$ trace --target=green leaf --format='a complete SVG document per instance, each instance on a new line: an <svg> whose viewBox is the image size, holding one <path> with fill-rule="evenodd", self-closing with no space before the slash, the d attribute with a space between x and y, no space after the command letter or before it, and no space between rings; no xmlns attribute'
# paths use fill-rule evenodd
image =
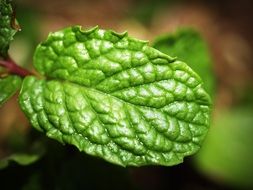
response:
<svg viewBox="0 0 253 190"><path fill-rule="evenodd" d="M5 78L0 78L0 106L5 102L20 88L21 84L22 81L20 77L12 75L10 75Z"/></svg>
<svg viewBox="0 0 253 190"><path fill-rule="evenodd" d="M0 56L5 58L6 56L7 58L7 54L9 47L10 42L13 40L13 37L19 28L19 27L16 20L15 20L13 11L9 0L0 0Z"/></svg>
<svg viewBox="0 0 253 190"><path fill-rule="evenodd" d="M169 55L176 56L181 60L185 62L197 73L198 73L203 80L204 84L204 87L210 95L214 96L215 92L215 82L214 73L212 67L212 62L209 53L207 45L204 40L198 32L193 29L187 28L177 30L175 33L173 33L158 37L153 43L153 47Z"/></svg>
<svg viewBox="0 0 253 190"><path fill-rule="evenodd" d="M9 166L7 165L9 165L11 161L15 162L20 165L24 165L23 166L31 164L37 161L40 157L40 155L38 154L30 154L20 153L17 153L13 154L5 158L0 160L0 169L4 169L5 168Z"/></svg>
<svg viewBox="0 0 253 190"><path fill-rule="evenodd" d="M49 137L64 143L75 145L79 150L95 156L101 157L110 162L124 166L131 165L138 166L150 164L168 166L177 164L183 161L183 157L195 153L199 148L209 128L210 99L208 95L203 89L201 79L185 63L176 60L148 46L147 43L127 36L127 33L119 34L109 30L107 31L96 28L84 31L78 25L50 34L48 39L37 47L34 57L34 64L38 72L44 75L45 79L38 79L32 76L25 78L20 95L20 105L36 129L46 133Z"/></svg>

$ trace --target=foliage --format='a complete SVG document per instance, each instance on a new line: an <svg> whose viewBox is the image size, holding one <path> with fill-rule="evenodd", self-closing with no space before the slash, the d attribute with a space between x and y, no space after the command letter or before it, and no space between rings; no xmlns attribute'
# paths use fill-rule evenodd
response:
<svg viewBox="0 0 253 190"><path fill-rule="evenodd" d="M47 40L37 47L34 58L35 68L51 80L40 80L33 77L28 77L24 80L20 98L20 105L34 126L38 130L46 132L48 136L64 143L69 143L77 146L79 150L104 158L110 162L122 165L142 165L151 164L172 165L180 163L185 155L190 155L197 151L205 136L209 125L209 110L210 100L202 87L200 78L184 63L173 59L148 46L147 43L128 37L126 33L120 34L110 31L106 31L96 28L84 31L79 27L73 27L51 34Z"/></svg>
<svg viewBox="0 0 253 190"><path fill-rule="evenodd" d="M20 106L34 127L48 136L63 143L71 144L88 154L100 157L112 163L125 166L160 165L171 166L182 162L184 157L195 153L200 147L209 128L210 112L210 96L204 91L202 79L186 64L149 46L147 42L129 37L127 33L120 34L110 30L103 30L96 27L85 31L78 26L73 26L50 34L47 40L41 43L36 49L34 56L34 65L40 76L27 76L32 74L19 68L12 72L16 65L11 61L11 67L7 67L10 63L6 52L10 42L4 33L0 33L5 42L1 63L9 69L11 74L21 71L24 78L19 98ZM8 17L7 32L12 37L15 33L11 30L13 17ZM5 99L14 93L20 86L9 83L11 91ZM10 159L26 164L19 156L9 157L6 161ZM8 1L1 1L1 5L9 7ZM16 77L18 85L22 80ZM13 15L10 8L8 15ZM4 89L0 94L7 94ZM2 24L6 20L0 20Z"/></svg>

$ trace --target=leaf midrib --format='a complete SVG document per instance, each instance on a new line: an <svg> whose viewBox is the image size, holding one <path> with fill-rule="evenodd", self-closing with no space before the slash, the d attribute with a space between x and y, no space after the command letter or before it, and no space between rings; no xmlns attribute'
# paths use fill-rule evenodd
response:
<svg viewBox="0 0 253 190"><path fill-rule="evenodd" d="M161 109L163 108L157 108L141 105L137 105L130 102L125 101L121 99L120 98L113 95L99 90L91 87L82 86L81 84L76 83L66 80L55 79L51 79L51 80L55 80L61 83L67 83L76 86L78 86L78 88L82 88L85 90L83 91L93 91L100 94L108 96L110 96L124 104L128 104L128 105L136 107L139 111L140 108L139 107L146 109L153 110L157 111L157 110L162 112L164 115L168 114L170 117L175 118L180 121L195 125L202 126L207 126L204 124L202 124L191 121L187 121L170 114L166 112L166 113ZM85 92L85 93L86 98L90 98L86 95L88 94ZM178 102L180 102L178 100L171 103ZM207 106L209 105L204 105L200 104L203 106ZM190 102L194 102L194 103L196 102L192 101ZM48 82L48 80L45 81ZM185 102L187 102L186 100Z"/></svg>

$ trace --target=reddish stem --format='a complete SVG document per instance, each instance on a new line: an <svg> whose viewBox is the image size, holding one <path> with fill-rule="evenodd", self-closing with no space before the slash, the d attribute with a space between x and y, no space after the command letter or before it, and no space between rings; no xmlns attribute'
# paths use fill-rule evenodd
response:
<svg viewBox="0 0 253 190"><path fill-rule="evenodd" d="M5 67L8 71L9 73L18 75L22 77L28 76L29 75L33 75L33 73L19 66L9 57L5 60L0 60L0 66Z"/></svg>

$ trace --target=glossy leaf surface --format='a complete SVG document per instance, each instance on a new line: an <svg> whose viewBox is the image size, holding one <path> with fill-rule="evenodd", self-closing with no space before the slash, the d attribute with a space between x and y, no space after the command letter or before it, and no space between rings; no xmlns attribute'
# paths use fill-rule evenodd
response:
<svg viewBox="0 0 253 190"><path fill-rule="evenodd" d="M45 133L50 137L64 143L75 145L78 149L92 155L99 156L110 162L124 166L131 165L138 166L151 164L168 166L177 164L183 161L183 157L195 153L199 148L208 130L209 126L210 98L203 88L201 79L185 63L178 61L159 51L148 46L146 42L129 37L127 33L119 34L109 30L102 30L96 27L92 29L84 31L78 25L50 34L47 40L39 45L34 55L34 65L38 72L45 76L44 80L33 77L25 78L20 96L20 103L22 108L35 128Z"/></svg>

